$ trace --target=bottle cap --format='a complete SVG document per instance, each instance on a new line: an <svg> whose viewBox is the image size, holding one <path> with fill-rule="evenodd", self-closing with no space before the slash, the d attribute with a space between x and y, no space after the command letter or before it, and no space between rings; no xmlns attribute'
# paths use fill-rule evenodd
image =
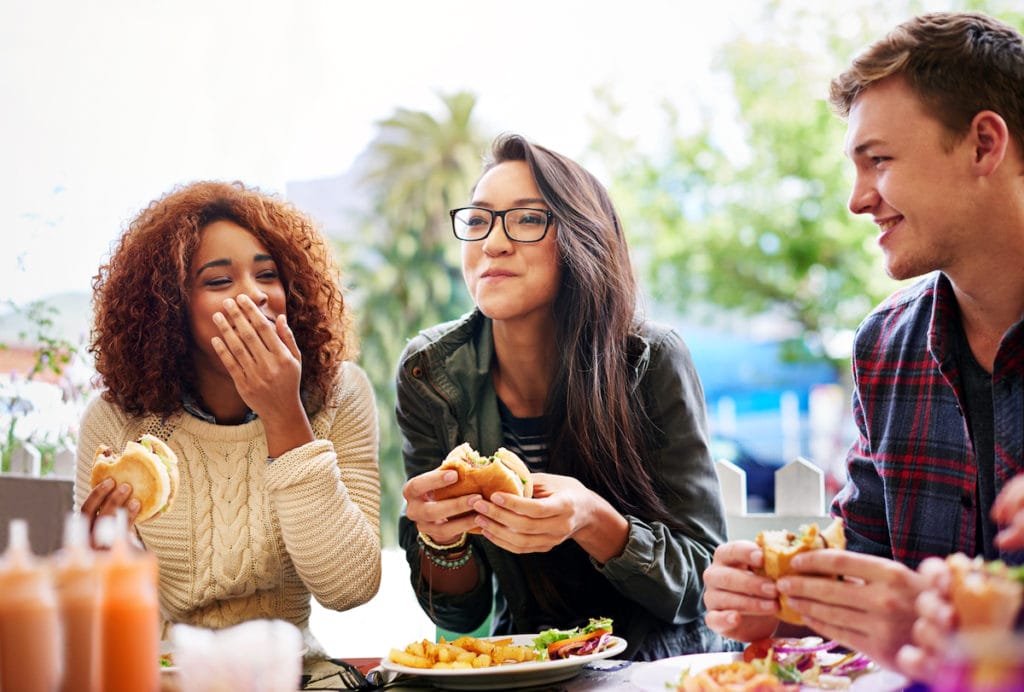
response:
<svg viewBox="0 0 1024 692"><path fill-rule="evenodd" d="M63 547L74 550L87 548L89 544L89 523L87 517L79 512L69 512L66 518L65 522L63 538Z"/></svg>
<svg viewBox="0 0 1024 692"><path fill-rule="evenodd" d="M109 548L113 545L116 535L116 527L114 517L107 515L99 517L96 521L94 533L94 539L96 547L105 548Z"/></svg>

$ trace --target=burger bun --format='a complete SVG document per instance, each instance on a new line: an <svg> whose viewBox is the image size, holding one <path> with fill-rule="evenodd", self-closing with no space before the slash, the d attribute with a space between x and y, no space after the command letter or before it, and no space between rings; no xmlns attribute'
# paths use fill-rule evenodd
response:
<svg viewBox="0 0 1024 692"><path fill-rule="evenodd" d="M845 549L846 545L842 519L837 517L823 530L819 530L818 525L814 523L800 527L798 535L786 530L775 530L759 532L756 541L764 554L764 565L761 574L775 580L785 575L793 573L791 562L796 555L813 550L829 548L834 549ZM803 621L799 613L791 608L786 597L780 593L778 619L791 624L802 625Z"/></svg>
<svg viewBox="0 0 1024 692"><path fill-rule="evenodd" d="M127 442L122 453L118 455L109 447L101 445L97 448L90 478L90 487L94 488L109 477L118 485L126 483L132 487L132 497L140 502L140 508L135 519L136 524L145 522L169 510L173 503L180 481L177 456L161 439L147 434L134 441Z"/></svg>

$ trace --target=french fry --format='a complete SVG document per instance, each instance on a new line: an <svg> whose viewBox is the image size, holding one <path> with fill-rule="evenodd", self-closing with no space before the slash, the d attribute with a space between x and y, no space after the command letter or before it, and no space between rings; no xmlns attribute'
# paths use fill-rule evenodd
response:
<svg viewBox="0 0 1024 692"><path fill-rule="evenodd" d="M389 658L393 662L410 668L425 669L476 669L490 667L504 664L538 660L538 653L530 646L512 646L512 638L490 641L467 636L463 636L449 643L443 637L436 643L425 639L406 646L404 650L392 649Z"/></svg>
<svg viewBox="0 0 1024 692"><path fill-rule="evenodd" d="M433 663L430 659L393 648L390 652L389 659L396 663L407 667L428 669L432 667Z"/></svg>

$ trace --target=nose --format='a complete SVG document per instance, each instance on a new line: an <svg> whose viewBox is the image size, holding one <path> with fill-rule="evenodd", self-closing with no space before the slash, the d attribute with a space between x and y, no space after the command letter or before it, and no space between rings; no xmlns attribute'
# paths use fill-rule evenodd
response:
<svg viewBox="0 0 1024 692"><path fill-rule="evenodd" d="M511 252L513 246L513 242L508 236L505 226L505 221L504 216L500 217L495 216L493 223L494 225L486 238L482 241L483 245L483 252L490 256L495 256ZM500 229L497 224L501 224Z"/></svg>
<svg viewBox="0 0 1024 692"><path fill-rule="evenodd" d="M249 278L242 284L240 293L245 295L251 299L260 308L268 302L268 296L259 283L252 278Z"/></svg>
<svg viewBox="0 0 1024 692"><path fill-rule="evenodd" d="M879 199L879 194L872 178L868 176L858 173L855 178L854 183L848 203L848 209L854 214L860 214L869 213L877 206Z"/></svg>

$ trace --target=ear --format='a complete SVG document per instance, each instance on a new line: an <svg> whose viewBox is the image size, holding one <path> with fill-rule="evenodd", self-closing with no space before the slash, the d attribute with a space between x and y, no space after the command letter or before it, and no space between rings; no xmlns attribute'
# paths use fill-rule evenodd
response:
<svg viewBox="0 0 1024 692"><path fill-rule="evenodd" d="M974 148L974 169L976 174L984 176L988 175L995 171L1004 159L1006 155L1010 140L1008 128L1004 119L994 111L984 110L976 114L972 121L968 137Z"/></svg>

